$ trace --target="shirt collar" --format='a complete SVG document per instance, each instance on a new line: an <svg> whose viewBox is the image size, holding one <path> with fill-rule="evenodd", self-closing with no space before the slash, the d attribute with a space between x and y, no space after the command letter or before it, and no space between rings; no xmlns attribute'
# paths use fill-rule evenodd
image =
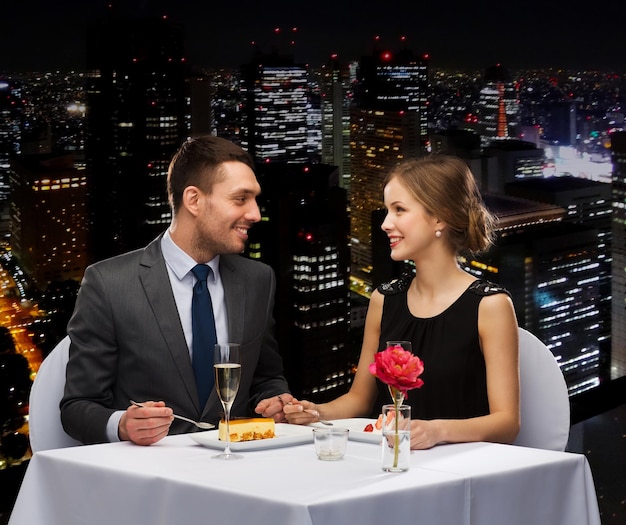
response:
<svg viewBox="0 0 626 525"><path fill-rule="evenodd" d="M181 281L190 273L192 268L198 263L177 245L175 243L171 237L169 228L165 231L161 241L161 247L163 255L167 265L169 266L176 276ZM212 282L216 282L219 269L220 256L218 254L210 261L204 263L211 267L212 273L209 278Z"/></svg>

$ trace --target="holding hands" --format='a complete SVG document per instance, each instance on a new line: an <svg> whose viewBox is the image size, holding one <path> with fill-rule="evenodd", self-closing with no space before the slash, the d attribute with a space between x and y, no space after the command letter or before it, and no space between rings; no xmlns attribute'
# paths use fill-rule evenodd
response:
<svg viewBox="0 0 626 525"><path fill-rule="evenodd" d="M314 403L305 400L299 401L293 397L290 402L286 402L281 395L281 399L285 402L283 407L283 411L287 422L293 424L306 425L320 421L320 415Z"/></svg>
<svg viewBox="0 0 626 525"><path fill-rule="evenodd" d="M296 401L290 393L284 393L277 396L261 400L255 408L255 412L264 417L272 417L277 423L286 422L286 415L284 411L284 406L288 405Z"/></svg>

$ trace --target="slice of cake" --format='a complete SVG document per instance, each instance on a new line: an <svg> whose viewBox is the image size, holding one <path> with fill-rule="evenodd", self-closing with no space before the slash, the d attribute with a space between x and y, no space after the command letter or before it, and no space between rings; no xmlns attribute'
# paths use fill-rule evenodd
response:
<svg viewBox="0 0 626 525"><path fill-rule="evenodd" d="M275 437L275 423L273 418L237 418L229 421L230 441L233 442L250 441L255 440L266 439ZM222 419L219 424L219 440L226 441L226 423Z"/></svg>

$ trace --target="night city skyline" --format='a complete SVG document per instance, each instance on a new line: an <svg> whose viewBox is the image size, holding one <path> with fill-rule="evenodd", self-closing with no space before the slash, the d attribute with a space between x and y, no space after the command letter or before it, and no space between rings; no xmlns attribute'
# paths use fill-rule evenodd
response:
<svg viewBox="0 0 626 525"><path fill-rule="evenodd" d="M87 265L146 245L167 228L172 216L166 192L167 165L178 146L188 137L211 133L238 143L254 157L262 192L258 200L263 219L251 231L243 256L271 265L276 275L275 329L292 395L322 404L349 389L357 368L371 290L410 268L389 258L389 240L380 227L385 211L381 188L388 169L401 159L448 152L464 160L473 172L487 207L498 218L497 241L489 252L458 258L460 268L504 288L511 294L520 325L544 342L560 366L570 397L570 438L567 451L588 455L596 482L603 525L623 525L626 477L613 474L626 464L626 308L626 58L623 48L626 1L584 6L558 1L513 4L492 0L433 2L289 2L285 1L193 2L186 0L23 0L4 3L0 9L3 49L0 62L0 339L0 402L11 400L0 434L0 483L12 489L0 491L0 525L5 525L29 458L28 394L41 364L64 336Z"/></svg>
<svg viewBox="0 0 626 525"><path fill-rule="evenodd" d="M83 69L85 36L88 25L104 18L111 9L129 17L167 15L185 28L186 53L190 63L199 67L234 67L249 60L253 53L252 40L265 50L272 48L274 27L289 33L292 27L299 28L293 49L297 61L319 66L336 52L343 61L355 60L371 52L375 37L380 35L383 45L398 48L402 36L406 37L406 45L418 53L428 53L433 67L482 69L499 62L509 68L543 67L626 70L622 38L616 22L626 17L626 4L618 2L603 5L601 9L576 10L564 2L547 2L537 6L529 5L517 10L507 5L485 0L470 3L457 1L440 4L407 4L403 2L362 2L358 5L346 2L319 2L302 7L290 2L238 2L234 11L232 3L202 4L187 2L131 0L109 8L115 2L67 0L53 3L37 0L28 2L10 2L3 7L5 53L0 62L0 72Z"/></svg>

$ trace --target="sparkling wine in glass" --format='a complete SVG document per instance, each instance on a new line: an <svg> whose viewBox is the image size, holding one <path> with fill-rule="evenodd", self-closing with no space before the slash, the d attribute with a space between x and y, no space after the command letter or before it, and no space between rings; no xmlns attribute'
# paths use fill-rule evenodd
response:
<svg viewBox="0 0 626 525"><path fill-rule="evenodd" d="M229 426L230 418L230 411L238 391L241 376L240 345L236 343L215 344L214 362L215 378L215 384L217 392L223 406L226 432L225 448L222 453L214 457L218 459L223 459L227 460L243 458L243 456L232 453L230 449L230 430Z"/></svg>

